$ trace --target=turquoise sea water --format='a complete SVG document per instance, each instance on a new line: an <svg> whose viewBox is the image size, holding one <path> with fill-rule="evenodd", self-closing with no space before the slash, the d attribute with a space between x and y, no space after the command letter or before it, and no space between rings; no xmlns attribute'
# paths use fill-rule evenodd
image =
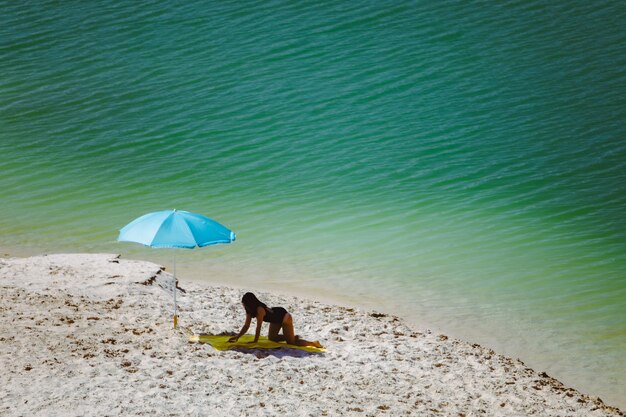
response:
<svg viewBox="0 0 626 417"><path fill-rule="evenodd" d="M0 2L0 249L10 255L46 252L107 251L169 263L170 253L115 243L118 229L145 212L174 208L196 211L220 221L237 232L236 244L175 253L182 277L293 291L302 295L325 297L399 314L418 325L491 346L611 404L626 407L626 33L626 4L618 2L546 1L467 2L246 2L22 2Z"/></svg>

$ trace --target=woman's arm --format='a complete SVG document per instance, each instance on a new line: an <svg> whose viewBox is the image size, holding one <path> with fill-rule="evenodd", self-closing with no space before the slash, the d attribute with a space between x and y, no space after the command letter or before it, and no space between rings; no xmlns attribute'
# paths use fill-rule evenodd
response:
<svg viewBox="0 0 626 417"><path fill-rule="evenodd" d="M257 309L257 314L256 319L257 321L255 335L254 341L249 343L254 343L258 342L258 341L260 334L261 329L263 324L263 320L265 315L265 310L264 308L259 306Z"/></svg>
<svg viewBox="0 0 626 417"><path fill-rule="evenodd" d="M229 339L228 342L236 342L240 337L246 333L250 325L252 317L248 314L246 314L246 317L245 322L242 328L237 336L234 336Z"/></svg>

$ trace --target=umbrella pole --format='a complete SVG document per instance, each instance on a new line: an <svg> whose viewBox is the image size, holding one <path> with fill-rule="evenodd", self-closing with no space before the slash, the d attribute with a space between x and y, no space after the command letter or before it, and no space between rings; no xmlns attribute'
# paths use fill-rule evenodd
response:
<svg viewBox="0 0 626 417"><path fill-rule="evenodd" d="M176 273L176 261L175 250L174 253L174 262L173 266L174 280L174 314L173 319L174 329L176 329L178 320L177 313L176 292L177 292Z"/></svg>

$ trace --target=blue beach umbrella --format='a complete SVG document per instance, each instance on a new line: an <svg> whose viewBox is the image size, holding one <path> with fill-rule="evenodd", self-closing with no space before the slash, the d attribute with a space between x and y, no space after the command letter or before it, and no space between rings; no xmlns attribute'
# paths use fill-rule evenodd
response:
<svg viewBox="0 0 626 417"><path fill-rule="evenodd" d="M235 233L217 222L205 216L185 211L173 210L166 210L146 214L132 221L121 229L117 240L124 242L133 242L156 248L184 248L189 249L217 244L225 244L233 242L236 237ZM174 284L174 327L177 328L176 291L176 284ZM176 281L175 257L174 259L174 283Z"/></svg>

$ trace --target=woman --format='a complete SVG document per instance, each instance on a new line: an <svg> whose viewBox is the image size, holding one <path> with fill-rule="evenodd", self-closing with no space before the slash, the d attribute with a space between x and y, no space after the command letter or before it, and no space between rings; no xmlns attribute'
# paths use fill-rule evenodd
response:
<svg viewBox="0 0 626 417"><path fill-rule="evenodd" d="M252 293L248 292L242 298L242 302L246 312L246 320L239 334L229 339L229 342L235 342L243 335L247 332L253 317L257 319L255 337L253 343L258 342L262 325L264 321L270 323L268 338L275 342L285 341L289 344L299 346L310 346L323 348L319 341L307 341L294 334L293 322L291 314L281 307L277 307L269 308L263 303ZM282 327L283 336L278 334Z"/></svg>

